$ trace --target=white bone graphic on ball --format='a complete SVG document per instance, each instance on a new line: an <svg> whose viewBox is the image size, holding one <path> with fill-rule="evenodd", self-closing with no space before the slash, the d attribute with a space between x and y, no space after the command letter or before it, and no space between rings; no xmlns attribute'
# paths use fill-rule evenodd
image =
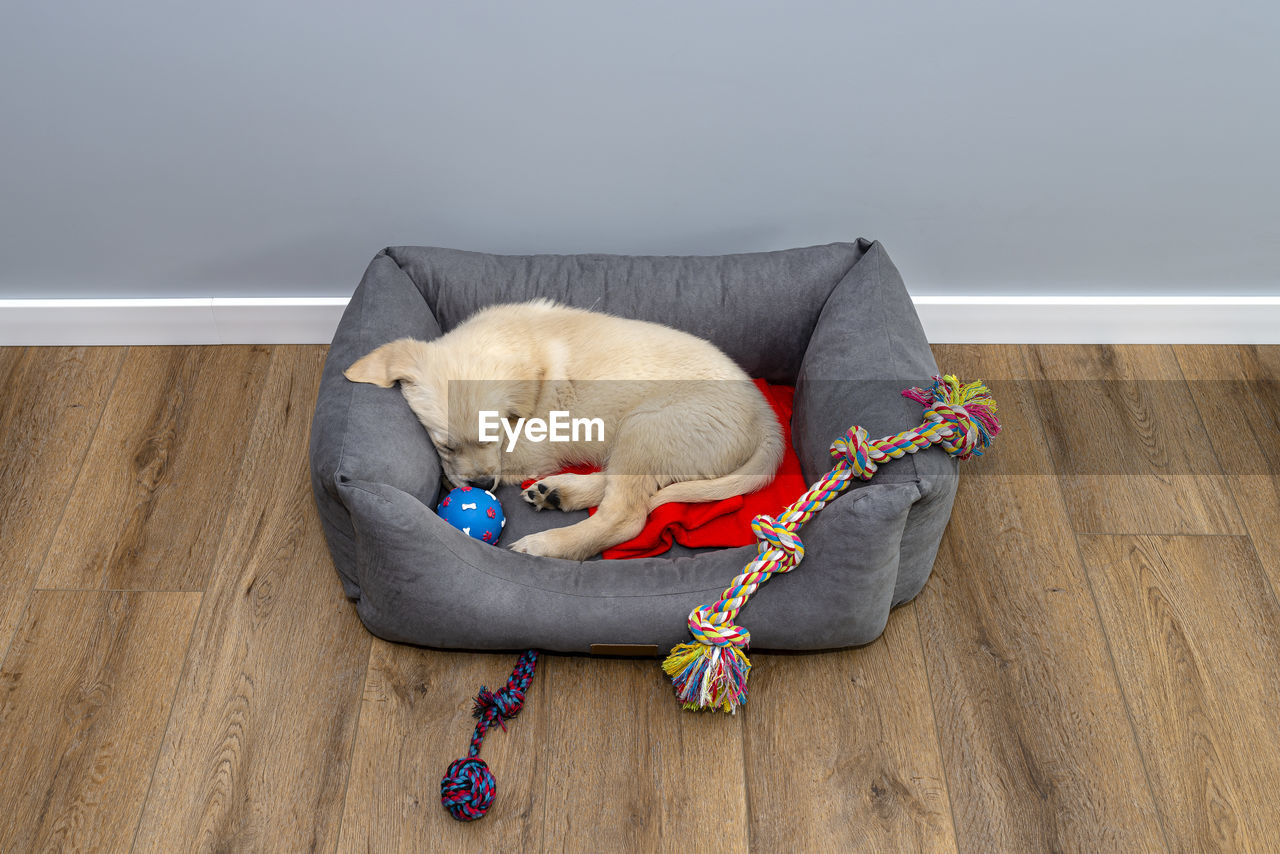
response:
<svg viewBox="0 0 1280 854"><path fill-rule="evenodd" d="M476 503L461 503L461 509L465 511L468 510L474 510L478 507Z"/></svg>

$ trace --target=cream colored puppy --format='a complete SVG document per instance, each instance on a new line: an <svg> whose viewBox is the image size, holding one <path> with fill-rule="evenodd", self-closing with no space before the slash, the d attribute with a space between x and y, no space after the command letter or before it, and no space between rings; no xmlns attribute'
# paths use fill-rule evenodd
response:
<svg viewBox="0 0 1280 854"><path fill-rule="evenodd" d="M772 481L783 454L782 431L770 407L750 379L730 358L704 339L657 324L620 318L542 301L487 307L433 342L400 338L355 361L344 374L349 380L391 387L396 381L439 453L445 474L453 484L486 487L538 478L522 495L537 508L579 509L599 505L596 513L584 521L522 537L510 547L524 553L582 560L637 535L652 508L671 501L710 501L755 491ZM599 474L554 474L578 462L600 467Z"/></svg>

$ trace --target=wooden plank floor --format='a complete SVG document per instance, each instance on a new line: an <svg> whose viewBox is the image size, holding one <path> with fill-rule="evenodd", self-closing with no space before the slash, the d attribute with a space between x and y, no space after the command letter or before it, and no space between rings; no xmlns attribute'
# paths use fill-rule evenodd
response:
<svg viewBox="0 0 1280 854"><path fill-rule="evenodd" d="M469 697L506 677L514 655L437 652L376 641L360 625L330 565L308 489L307 432L325 349L318 347L0 349L0 851L684 851L1275 851L1280 843L1280 476L1280 347L938 346L942 367L992 384L1006 429L991 458L970 464L931 580L917 600L895 611L881 640L861 649L809 655L755 655L749 705L736 717L680 713L654 661L544 656L522 716L486 740L483 755L499 780L498 800L485 820L456 824L438 806L438 777L470 737Z"/></svg>

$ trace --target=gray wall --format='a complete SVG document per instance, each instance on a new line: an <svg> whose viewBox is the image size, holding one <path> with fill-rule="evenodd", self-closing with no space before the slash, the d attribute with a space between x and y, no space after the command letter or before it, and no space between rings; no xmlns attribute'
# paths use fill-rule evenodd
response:
<svg viewBox="0 0 1280 854"><path fill-rule="evenodd" d="M869 236L884 240L915 293L1276 293L1280 277L1280 9L1275 3L1083 2L752 3L739 0L663 2L336 2L5 3L0 50L0 296L143 296L346 295L371 255L385 244L423 243L502 252L718 253L769 249Z"/></svg>

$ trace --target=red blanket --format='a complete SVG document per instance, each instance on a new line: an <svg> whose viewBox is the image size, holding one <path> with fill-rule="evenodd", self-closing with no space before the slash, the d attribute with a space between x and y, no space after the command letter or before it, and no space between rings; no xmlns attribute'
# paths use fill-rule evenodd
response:
<svg viewBox="0 0 1280 854"><path fill-rule="evenodd" d="M635 538L606 550L602 556L608 559L646 557L664 553L675 543L694 548L708 547L719 548L749 545L755 541L750 529L750 519L759 514L776 515L803 493L807 487L791 444L790 427L794 389L788 386L770 385L762 380L755 380L758 386L775 411L784 433L785 454L776 478L769 486L757 492L713 502L693 503L668 503L657 508L649 515L646 525ZM589 468L574 468L569 471L584 473L596 470Z"/></svg>

